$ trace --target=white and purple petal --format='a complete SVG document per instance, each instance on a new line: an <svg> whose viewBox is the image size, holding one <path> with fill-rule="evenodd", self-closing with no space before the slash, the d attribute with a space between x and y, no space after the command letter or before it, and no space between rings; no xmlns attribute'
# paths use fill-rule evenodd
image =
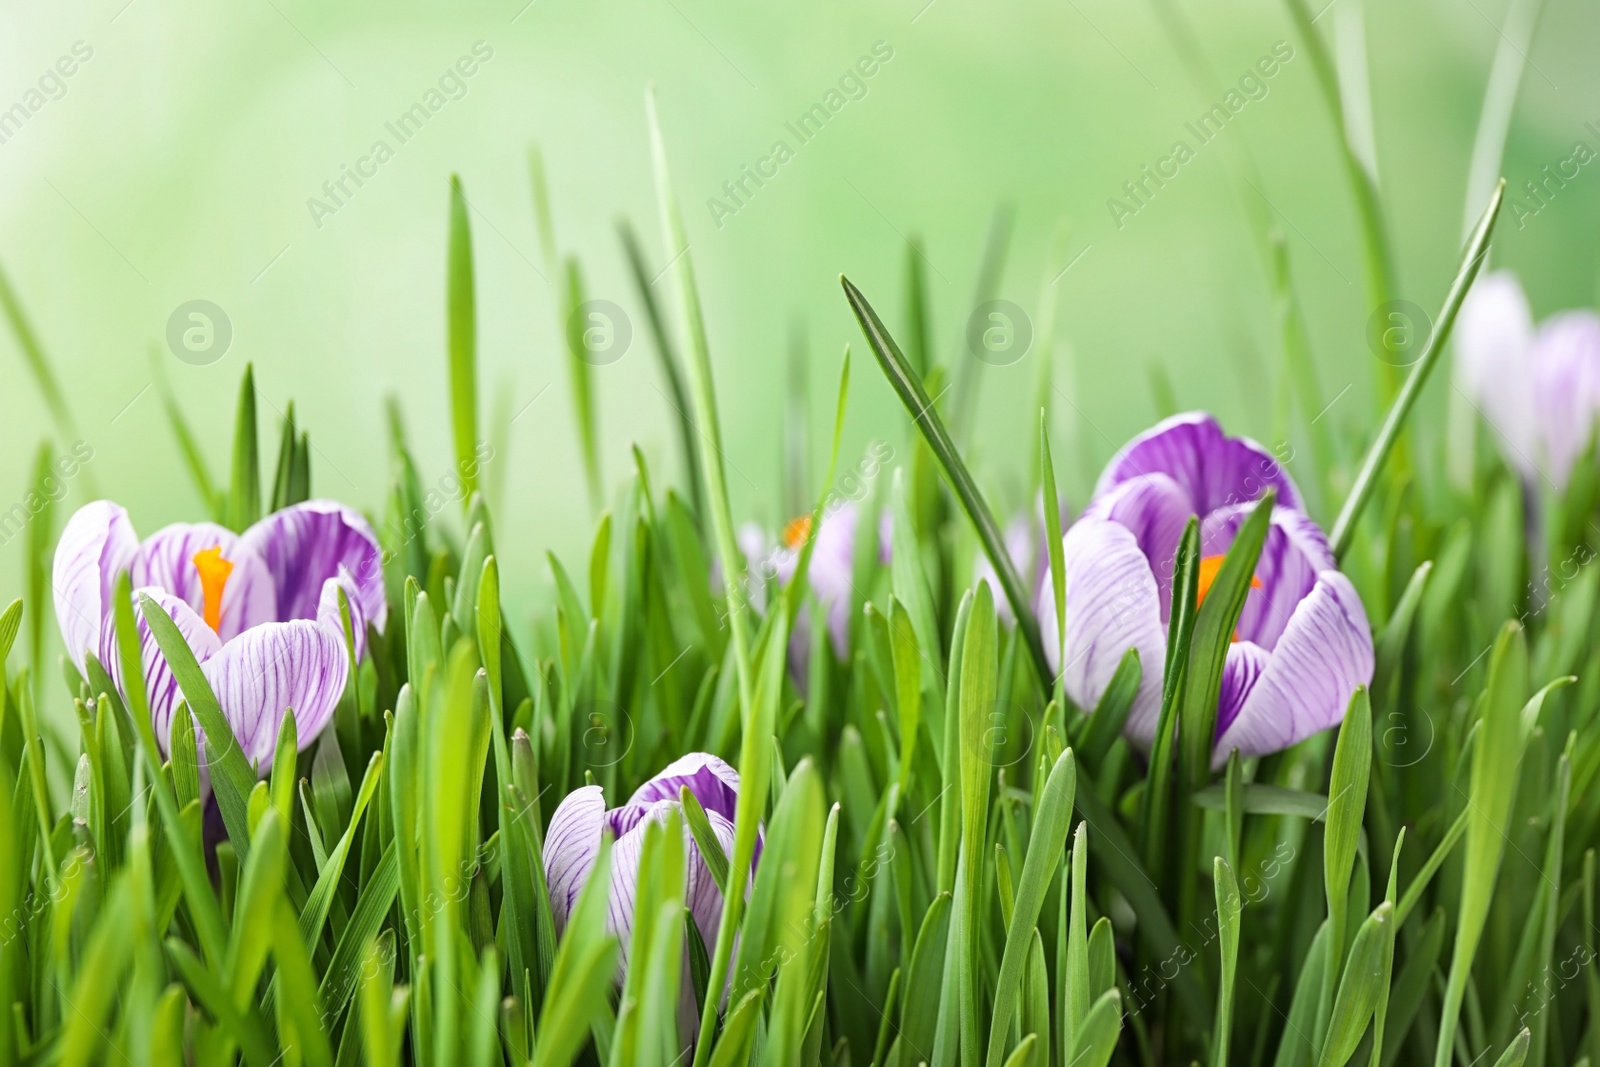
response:
<svg viewBox="0 0 1600 1067"><path fill-rule="evenodd" d="M67 522L57 546L52 567L52 588L58 623L69 659L82 673L88 652L100 654L102 632L110 612L112 593L118 573L127 566L137 549L137 538L125 508L102 499L82 506Z"/></svg>
<svg viewBox="0 0 1600 1067"><path fill-rule="evenodd" d="M161 587L186 602L195 612L203 614L206 605L202 581L193 557L212 548L220 549L222 558L233 565L223 587L218 635L226 642L249 628L274 619L276 599L272 577L262 559L232 531L212 522L172 524L156 532L140 544L130 564L130 574L134 587Z"/></svg>
<svg viewBox="0 0 1600 1067"><path fill-rule="evenodd" d="M1300 512L1275 506L1254 574L1260 588L1250 588L1235 631L1238 638L1256 643L1269 651L1273 650L1299 603L1311 592L1319 575L1337 565L1324 535L1313 521ZM1253 505L1241 505L1209 514L1201 525L1201 557L1223 555L1229 550L1238 531L1253 510Z"/></svg>
<svg viewBox="0 0 1600 1067"><path fill-rule="evenodd" d="M1360 599L1349 579L1338 571L1328 570L1319 575L1312 591L1297 606L1272 653L1226 728L1219 731L1213 763L1220 767L1231 749L1238 748L1245 758L1279 751L1342 721L1346 707L1357 686L1370 684L1374 665L1373 645L1368 621Z"/></svg>
<svg viewBox="0 0 1600 1067"><path fill-rule="evenodd" d="M1240 640L1232 643L1226 653L1219 695L1215 734L1219 739L1230 727L1271 658L1270 652L1251 641Z"/></svg>
<svg viewBox="0 0 1600 1067"><path fill-rule="evenodd" d="M141 647L141 664L154 734L163 755L170 755L170 734L173 712L184 696L146 620L141 605L143 597L153 600L168 614L199 663L203 664L219 650L222 643L216 634L184 600L159 587L147 587L134 592L134 614ZM127 691L113 626L106 626L98 654L116 688L123 693ZM204 736L197 720L194 725L197 741Z"/></svg>
<svg viewBox="0 0 1600 1067"><path fill-rule="evenodd" d="M603 790L597 785L579 787L565 797L554 812L547 827L542 857L550 903L557 933L563 932L571 911L598 855L606 812Z"/></svg>
<svg viewBox="0 0 1600 1067"><path fill-rule="evenodd" d="M1534 477L1539 459L1539 419L1536 408L1533 359L1534 329L1528 302L1514 276L1502 270L1478 279L1461 305L1453 333L1456 355L1457 378L1463 393L1496 434L1508 463L1526 478Z"/></svg>
<svg viewBox="0 0 1600 1067"><path fill-rule="evenodd" d="M354 649L357 662L363 660L367 635L367 622L354 578L342 564L337 576L325 581L319 600L316 618L319 623L330 627L343 639L344 631L338 596L340 589L344 591L349 610Z"/></svg>
<svg viewBox="0 0 1600 1067"><path fill-rule="evenodd" d="M646 808L661 800L680 801L680 789L687 787L708 814L714 812L731 821L735 816L740 779L737 771L720 758L707 753L691 753L677 760L640 786L629 799L626 806Z"/></svg>
<svg viewBox="0 0 1600 1067"><path fill-rule="evenodd" d="M1251 439L1228 437L1214 418L1206 412L1191 412L1170 417L1133 439L1110 461L1097 483L1094 495L1096 499L1124 482L1137 477L1160 473L1173 479L1189 499L1193 512L1201 515L1225 506L1253 501L1270 488L1276 489L1278 503L1298 510L1304 507L1295 483L1273 453Z"/></svg>
<svg viewBox="0 0 1600 1067"><path fill-rule="evenodd" d="M1593 444L1600 405L1600 317L1590 310L1562 312L1542 324L1535 338L1532 371L1535 407L1543 443L1542 453L1546 473L1559 491L1565 488L1573 466Z"/></svg>
<svg viewBox="0 0 1600 1067"><path fill-rule="evenodd" d="M1120 483L1093 501L1085 511L1085 515L1113 521L1129 528L1149 562L1159 588L1163 623L1170 617L1172 578L1179 544L1187 521L1197 513L1188 495L1170 475L1158 472L1134 477Z"/></svg>
<svg viewBox="0 0 1600 1067"><path fill-rule="evenodd" d="M1047 581L1040 596L1040 628L1051 670L1064 673L1065 690L1081 708L1094 709L1128 649L1138 649L1142 669L1141 681L1124 732L1138 744L1148 746L1153 736L1159 711L1162 667L1165 657L1166 632L1161 620L1159 593L1151 567L1132 533L1121 524L1087 515L1076 522L1062 540L1066 601L1065 640L1058 652L1053 588Z"/></svg>
<svg viewBox="0 0 1600 1067"><path fill-rule="evenodd" d="M250 527L242 536L243 542L265 561L277 591L276 616L279 621L315 618L325 581L337 576L342 565L353 578L362 614L382 632L387 616L381 549L366 519L353 509L328 500L311 500L275 512Z"/></svg>
<svg viewBox="0 0 1600 1067"><path fill-rule="evenodd" d="M240 745L250 763L263 770L271 764L282 719L287 708L295 713L298 747L304 751L330 722L350 671L343 639L321 623L309 619L259 625L227 643L201 666Z"/></svg>

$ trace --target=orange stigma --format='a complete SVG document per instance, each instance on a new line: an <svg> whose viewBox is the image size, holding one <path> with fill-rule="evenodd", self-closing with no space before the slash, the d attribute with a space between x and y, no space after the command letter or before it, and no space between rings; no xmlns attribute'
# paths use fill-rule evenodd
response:
<svg viewBox="0 0 1600 1067"><path fill-rule="evenodd" d="M809 513L798 517L787 523L782 532L782 541L785 547L792 549L798 549L804 542L810 534L812 526L812 517Z"/></svg>
<svg viewBox="0 0 1600 1067"><path fill-rule="evenodd" d="M203 618L207 625L215 631L219 631L222 611L222 598L225 584L235 565L222 557L220 545L196 553L191 559L200 578L203 595Z"/></svg>
<svg viewBox="0 0 1600 1067"><path fill-rule="evenodd" d="M1199 564L1196 610L1201 606L1217 576L1225 558L1222 553L1201 558ZM1254 589L1263 588L1260 579L1252 575L1249 586ZM1239 638L1236 632L1231 639L1236 642Z"/></svg>

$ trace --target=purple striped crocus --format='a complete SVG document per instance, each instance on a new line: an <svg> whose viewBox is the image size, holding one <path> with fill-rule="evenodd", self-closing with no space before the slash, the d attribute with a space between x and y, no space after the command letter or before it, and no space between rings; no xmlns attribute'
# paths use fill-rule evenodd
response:
<svg viewBox="0 0 1600 1067"><path fill-rule="evenodd" d="M618 980L625 974L633 924L640 861L647 822L664 822L671 811L682 811L680 790L686 786L702 807L725 854L731 856L734 844L734 824L739 786L738 772L715 755L694 752L677 760L640 786L621 807L607 809L602 786L586 785L568 794L559 804L548 825L542 855L553 918L558 933L563 931L598 855L604 832L614 837L606 923L607 930L618 937L622 946ZM686 854L685 904L707 949L715 946L724 900L685 820L681 822ZM685 954L685 981L679 1007L680 1033L692 1035L697 1022L694 993L687 979L688 958Z"/></svg>
<svg viewBox="0 0 1600 1067"><path fill-rule="evenodd" d="M1528 483L1542 476L1559 492L1567 485L1573 466L1590 446L1600 422L1600 316L1586 309L1561 312L1535 327L1526 297L1514 276L1502 270L1479 280L1463 302L1455 329L1458 379L1463 393L1496 434L1505 461Z"/></svg>
<svg viewBox="0 0 1600 1067"><path fill-rule="evenodd" d="M382 630L387 615L379 547L367 520L351 509L330 501L307 501L271 514L240 534L213 523L172 524L139 541L125 508L104 499L81 507L67 523L55 553L53 579L56 614L68 655L82 673L89 652L98 658L120 690L124 686L112 618L114 585L121 571L128 570L136 598L147 596L167 612L195 655L244 753L259 769L269 767L285 708L294 709L299 747L305 749L325 728L343 691L349 670L336 590L345 589L358 653L363 655L367 622ZM142 614L136 611L147 694L157 741L166 752L172 715L183 695Z"/></svg>
<svg viewBox="0 0 1600 1067"><path fill-rule="evenodd" d="M1132 742L1149 747L1159 714L1174 561L1184 527L1192 515L1200 518L1199 592L1203 601L1233 540L1256 500L1271 488L1277 495L1270 526L1225 665L1218 711L1214 761L1219 766L1235 747L1247 758L1280 750L1339 722L1356 687L1370 682L1374 664L1372 639L1364 608L1351 582L1338 569L1323 533L1303 511L1300 493L1273 453L1249 439L1227 437L1210 414L1192 413L1171 417L1134 439L1115 456L1099 480L1092 503L1064 537L1065 640L1058 643L1053 590L1047 580L1041 593L1039 614L1047 655L1073 700L1085 709L1096 705L1127 649L1137 648L1144 672L1125 730Z"/></svg>

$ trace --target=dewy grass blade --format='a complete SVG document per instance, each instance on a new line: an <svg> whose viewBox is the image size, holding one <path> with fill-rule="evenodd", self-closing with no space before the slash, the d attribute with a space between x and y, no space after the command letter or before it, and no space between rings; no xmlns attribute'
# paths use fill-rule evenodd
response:
<svg viewBox="0 0 1600 1067"><path fill-rule="evenodd" d="M1053 681L1028 593L1004 544L1000 530L936 408L934 399L928 396L921 381L864 295L845 277L840 281L859 323L883 371L939 461L978 536L1016 618L1019 629L1046 693L1053 688Z"/></svg>
<svg viewBox="0 0 1600 1067"><path fill-rule="evenodd" d="M450 215L447 272L447 324L451 425L458 469L465 489L463 500L469 499L477 484L476 452L478 437L475 288L472 243L467 203L459 176L452 174L450 182Z"/></svg>
<svg viewBox="0 0 1600 1067"><path fill-rule="evenodd" d="M1460 307L1484 260L1505 190L1503 178L1496 186L1488 204L1465 248L1461 262L1424 349L1390 408L1376 438L1367 453L1332 530L1329 541L1336 559L1342 557L1350 546L1355 526L1376 486L1377 479L1429 375L1441 356Z"/></svg>

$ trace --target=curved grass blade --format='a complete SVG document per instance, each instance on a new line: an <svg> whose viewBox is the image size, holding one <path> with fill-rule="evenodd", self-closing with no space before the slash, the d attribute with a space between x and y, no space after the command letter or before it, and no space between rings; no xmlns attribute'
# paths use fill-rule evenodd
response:
<svg viewBox="0 0 1600 1067"><path fill-rule="evenodd" d="M671 394L671 402L677 416L682 459L693 511L698 523L706 520L704 489L700 467L696 459L695 432L693 422L689 414L690 404L678 363L654 293L653 279L646 264L643 252L631 224L624 220L618 224L619 236L624 248L637 295L644 307L664 377Z"/></svg>
<svg viewBox="0 0 1600 1067"><path fill-rule="evenodd" d="M1462 302L1483 263L1505 190L1505 181L1501 179L1464 250L1462 260L1424 350L1391 406L1377 437L1370 447L1335 523L1329 541L1336 558L1342 557L1350 546L1355 526L1376 486L1377 478L1434 366L1439 360Z"/></svg>
<svg viewBox="0 0 1600 1067"><path fill-rule="evenodd" d="M962 504L997 575L1046 693L1053 689L1053 680L1030 599L1004 543L996 522L922 382L864 295L843 275L840 281L859 323L887 379L922 432Z"/></svg>

